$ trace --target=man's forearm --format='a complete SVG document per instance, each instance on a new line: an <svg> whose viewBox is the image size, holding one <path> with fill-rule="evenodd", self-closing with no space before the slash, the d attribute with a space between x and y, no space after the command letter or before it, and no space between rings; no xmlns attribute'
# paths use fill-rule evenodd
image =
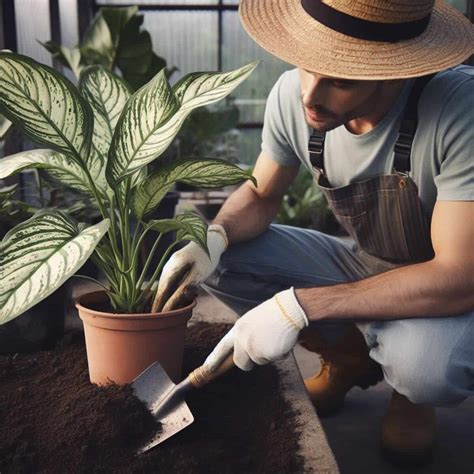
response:
<svg viewBox="0 0 474 474"><path fill-rule="evenodd" d="M268 227L277 213L280 204L268 199L261 198L252 190L251 186L245 183L228 198L213 221L214 224L220 224L225 228L230 245L252 239L264 232Z"/></svg>
<svg viewBox="0 0 474 474"><path fill-rule="evenodd" d="M296 296L310 320L385 320L406 318L448 316L464 313L474 309L474 274L471 263L457 265L442 263L435 259L428 262L401 267L357 282L326 287L316 287L296 290Z"/></svg>

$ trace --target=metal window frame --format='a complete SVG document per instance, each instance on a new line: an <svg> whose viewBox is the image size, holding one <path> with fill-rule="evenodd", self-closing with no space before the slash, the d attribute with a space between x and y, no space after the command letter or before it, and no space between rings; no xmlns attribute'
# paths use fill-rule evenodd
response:
<svg viewBox="0 0 474 474"><path fill-rule="evenodd" d="M5 49L8 49L17 52L17 35L16 28L15 5L15 0L2 0L0 7L0 25L2 26L3 36L3 44Z"/></svg>
<svg viewBox="0 0 474 474"><path fill-rule="evenodd" d="M467 0L467 15L466 13L467 18L472 22L470 23L474 23L474 0ZM474 53L465 63L469 65L474 66Z"/></svg>
<svg viewBox="0 0 474 474"><path fill-rule="evenodd" d="M49 5L50 27L50 37L52 41L58 44L61 44L61 36L60 17L59 0L49 0ZM53 58L53 65L57 70L60 66L60 62L56 59Z"/></svg>

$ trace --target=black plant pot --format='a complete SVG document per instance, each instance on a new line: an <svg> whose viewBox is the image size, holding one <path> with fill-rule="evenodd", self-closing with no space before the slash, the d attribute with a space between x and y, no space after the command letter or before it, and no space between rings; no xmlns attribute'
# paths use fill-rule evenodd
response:
<svg viewBox="0 0 474 474"><path fill-rule="evenodd" d="M173 218L175 213L175 209L181 193L174 191L169 191L164 197L157 208L153 212L150 216L150 220L166 219ZM176 234L175 232L170 232L163 235L157 248L154 256L147 272L147 276L150 277L153 273L158 265L164 253L172 242L174 241ZM142 265L144 265L153 245L158 237L158 233L154 232L149 232L145 237L140 250Z"/></svg>
<svg viewBox="0 0 474 474"><path fill-rule="evenodd" d="M25 353L50 349L60 340L64 333L64 326L66 313L68 304L71 294L70 284L66 283L48 297L13 320L5 324L0 326L0 354L6 354Z"/></svg>

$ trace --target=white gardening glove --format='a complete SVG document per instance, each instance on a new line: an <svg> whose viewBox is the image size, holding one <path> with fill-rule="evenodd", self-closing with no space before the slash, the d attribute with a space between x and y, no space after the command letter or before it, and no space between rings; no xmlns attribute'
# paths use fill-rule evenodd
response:
<svg viewBox="0 0 474 474"><path fill-rule="evenodd" d="M174 253L164 267L159 282L157 293L152 308L152 312L174 309L178 305L179 301L189 288L194 288L208 277L216 268L222 254L226 249L228 245L228 240L225 230L221 225L213 224L208 227L207 234L207 244L209 251L209 257L206 253L197 243L191 242L181 249Z"/></svg>
<svg viewBox="0 0 474 474"><path fill-rule="evenodd" d="M308 325L308 318L296 298L293 287L287 290L278 293L273 297L243 315L217 345L213 351L207 358L204 364L212 373L217 368L233 350L234 364L243 370L251 370L255 364L262 365L283 358L289 353L296 343L299 331Z"/></svg>

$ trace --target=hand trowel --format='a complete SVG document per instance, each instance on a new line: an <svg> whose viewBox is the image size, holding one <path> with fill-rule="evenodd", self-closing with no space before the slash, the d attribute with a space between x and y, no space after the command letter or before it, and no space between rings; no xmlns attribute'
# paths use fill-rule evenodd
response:
<svg viewBox="0 0 474 474"><path fill-rule="evenodd" d="M138 450L138 454L142 454L187 427L195 420L184 398L186 393L193 389L202 387L226 372L234 366L232 352L215 371L211 372L203 365L194 370L179 384L174 384L159 363L155 362L133 380L132 387L136 396L145 403L154 416L161 424L161 431L152 438L152 440Z"/></svg>

